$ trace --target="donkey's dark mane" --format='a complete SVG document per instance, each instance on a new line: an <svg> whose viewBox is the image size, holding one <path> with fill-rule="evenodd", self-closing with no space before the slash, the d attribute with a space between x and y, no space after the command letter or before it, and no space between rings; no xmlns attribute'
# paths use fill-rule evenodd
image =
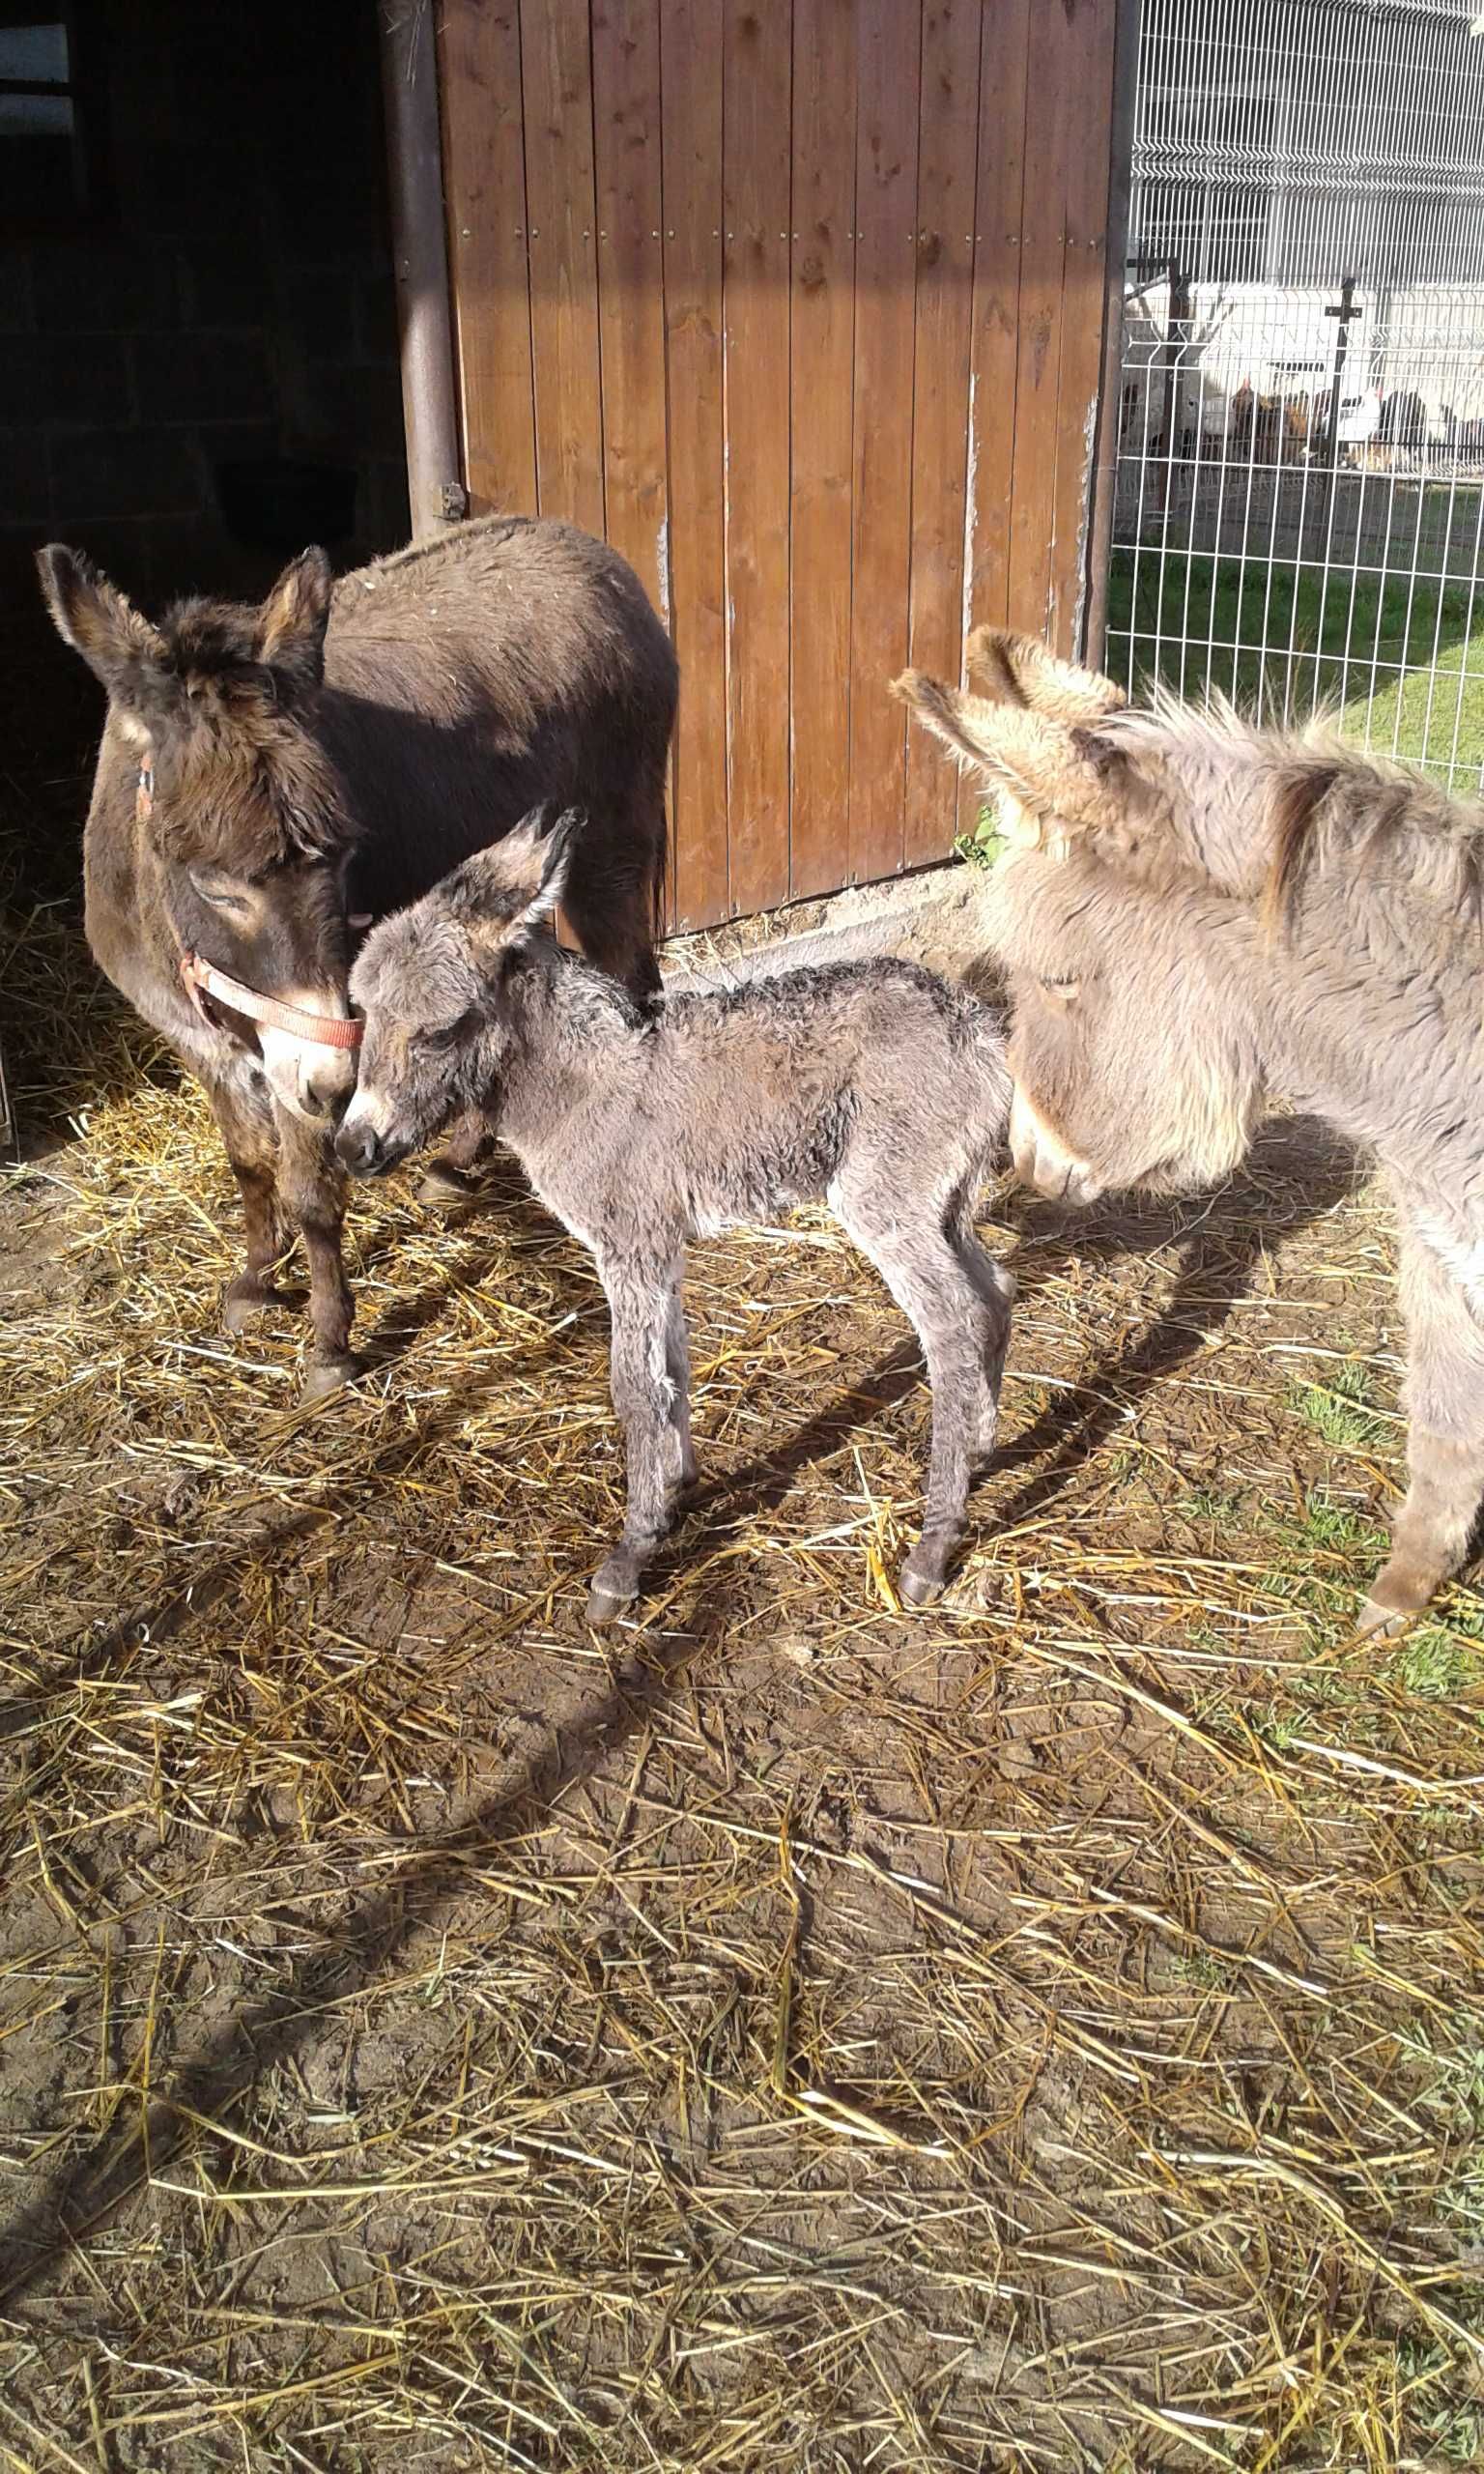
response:
<svg viewBox="0 0 1484 2474"><path fill-rule="evenodd" d="M1299 897L1312 875L1331 869L1355 877L1405 878L1409 886L1476 927L1484 925L1484 815L1475 803L1459 799L1414 769L1357 752L1343 743L1323 716L1299 733L1263 729L1218 698L1203 709L1156 689L1147 708L1112 714L1099 730L1156 761L1176 743L1213 742L1244 753L1268 784L1267 863L1261 889L1261 909L1270 928L1281 932L1291 926Z"/></svg>
<svg viewBox="0 0 1484 2474"><path fill-rule="evenodd" d="M173 604L160 622L154 686L146 675L136 697L139 717L154 738L157 776L156 839L167 855L256 877L277 864L332 859L354 845L357 831L337 768L299 712L306 703L303 683L262 658L259 613L250 606L192 597Z"/></svg>
<svg viewBox="0 0 1484 2474"><path fill-rule="evenodd" d="M1362 877L1398 876L1478 930L1484 922L1484 820L1473 806L1455 800L1420 775L1376 763L1346 751L1333 752L1302 753L1276 766L1271 796L1270 857L1263 900L1264 914L1272 927L1286 931L1309 875L1335 864Z"/></svg>
<svg viewBox="0 0 1484 2474"><path fill-rule="evenodd" d="M286 717L266 721L234 719L226 728L206 720L184 735L162 738L157 759L156 840L166 855L255 877L278 864L331 860L354 847L359 832L337 769L311 734Z"/></svg>

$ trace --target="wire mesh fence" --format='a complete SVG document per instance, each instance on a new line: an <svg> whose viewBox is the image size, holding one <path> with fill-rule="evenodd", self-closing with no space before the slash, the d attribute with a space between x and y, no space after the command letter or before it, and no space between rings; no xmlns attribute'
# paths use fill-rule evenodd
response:
<svg viewBox="0 0 1484 2474"><path fill-rule="evenodd" d="M1189 693L1212 687L1288 722L1326 703L1362 743L1421 761L1448 781L1478 787L1484 771L1484 48L1469 8L1446 0L1147 0L1141 36L1107 652L1109 668L1133 683L1160 677Z"/></svg>

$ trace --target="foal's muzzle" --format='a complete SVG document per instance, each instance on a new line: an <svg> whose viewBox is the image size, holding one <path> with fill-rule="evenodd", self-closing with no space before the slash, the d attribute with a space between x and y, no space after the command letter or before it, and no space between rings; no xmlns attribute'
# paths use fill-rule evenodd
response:
<svg viewBox="0 0 1484 2474"><path fill-rule="evenodd" d="M349 1118L341 1124L335 1137L334 1148L342 1165L355 1178L369 1178L385 1174L404 1157L408 1146L390 1141L366 1121Z"/></svg>

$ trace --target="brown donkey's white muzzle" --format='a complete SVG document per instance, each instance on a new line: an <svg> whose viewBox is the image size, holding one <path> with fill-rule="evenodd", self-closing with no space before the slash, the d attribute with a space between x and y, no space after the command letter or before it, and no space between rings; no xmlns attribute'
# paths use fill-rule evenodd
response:
<svg viewBox="0 0 1484 2474"><path fill-rule="evenodd" d="M1102 1193L1102 1182L1087 1164L1072 1153L1041 1116L1018 1083L1013 1092L1010 1124L1010 1141L1015 1171L1023 1183L1048 1198L1085 1205Z"/></svg>
<svg viewBox="0 0 1484 2474"><path fill-rule="evenodd" d="M291 1112L310 1122L328 1124L335 1120L356 1088L357 1059L354 1050L338 1050L265 1024L258 1033L264 1071L275 1098ZM304 1001L301 1010L337 1016L343 1009L316 997L312 1005Z"/></svg>

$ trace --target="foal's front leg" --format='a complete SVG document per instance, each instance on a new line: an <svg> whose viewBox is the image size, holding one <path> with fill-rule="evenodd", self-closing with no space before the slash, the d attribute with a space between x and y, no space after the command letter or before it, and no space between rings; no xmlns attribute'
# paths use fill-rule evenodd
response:
<svg viewBox="0 0 1484 2474"><path fill-rule="evenodd" d="M346 1184L328 1141L319 1130L280 1108L275 1108L279 1152L279 1192L302 1237L310 1272L309 1314L314 1338L301 1387L301 1397L309 1402L327 1395L361 1370L348 1345L355 1303L343 1269L342 1245Z"/></svg>
<svg viewBox="0 0 1484 2474"><path fill-rule="evenodd" d="M670 1527L674 1495L690 1474L688 1399L681 1408L673 1376L675 1318L679 1317L679 1262L664 1265L600 1259L599 1266L612 1315L611 1377L614 1405L624 1428L627 1482L626 1515L621 1538L593 1579L585 1618L595 1626L611 1621L638 1594L643 1570Z"/></svg>
<svg viewBox="0 0 1484 2474"><path fill-rule="evenodd" d="M1361 1630L1390 1629L1420 1608L1464 1561L1484 1494L1484 1328L1465 1288L1435 1253L1434 1249L1403 1222L1400 1250L1401 1301L1410 1338L1405 1401L1409 1416L1409 1490L1394 1518L1392 1551L1359 1613Z"/></svg>

